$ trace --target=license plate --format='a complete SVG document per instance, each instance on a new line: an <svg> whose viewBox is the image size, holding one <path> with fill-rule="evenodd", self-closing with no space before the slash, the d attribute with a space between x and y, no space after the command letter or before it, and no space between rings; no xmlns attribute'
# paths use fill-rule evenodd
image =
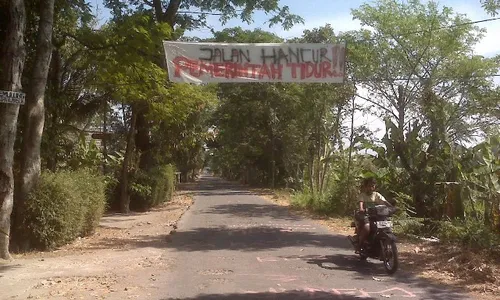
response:
<svg viewBox="0 0 500 300"><path fill-rule="evenodd" d="M393 222L391 221L377 221L377 228L389 228L393 227Z"/></svg>

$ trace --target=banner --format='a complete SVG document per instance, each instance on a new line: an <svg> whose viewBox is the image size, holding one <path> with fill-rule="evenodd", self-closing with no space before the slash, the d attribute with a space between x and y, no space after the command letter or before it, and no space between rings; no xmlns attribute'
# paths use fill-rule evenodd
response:
<svg viewBox="0 0 500 300"><path fill-rule="evenodd" d="M164 46L167 63L169 78L172 82L196 83L235 82L284 82L307 83L343 83L345 70L345 44L299 44L277 43L243 44L215 43L190 43L165 41Z"/></svg>

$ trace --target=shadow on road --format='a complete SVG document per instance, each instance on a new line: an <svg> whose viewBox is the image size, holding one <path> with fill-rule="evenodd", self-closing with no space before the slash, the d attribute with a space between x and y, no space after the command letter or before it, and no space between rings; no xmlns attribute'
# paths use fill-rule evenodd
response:
<svg viewBox="0 0 500 300"><path fill-rule="evenodd" d="M350 271L357 275L354 279L362 280L371 279L379 281L394 280L399 283L403 283L413 287L417 287L425 291L425 295L424 299L448 300L463 299L469 299L462 289L448 286L445 287L421 278L417 278L403 271L399 271L389 279L381 263L376 263L372 260L362 261L355 255L349 255L337 254L333 255L287 256L281 258L292 259L299 259L309 264L314 264L325 270L337 270Z"/></svg>
<svg viewBox="0 0 500 300"><path fill-rule="evenodd" d="M248 251L252 251L276 249L287 247L309 247L328 248L332 247L350 249L349 243L345 237L326 234L316 234L312 232L296 231L287 231L283 229L268 227L255 227L239 229L233 229L225 227L218 227L214 228L197 228L193 230L177 232L173 235L141 236L134 238L127 239L122 237L118 238L108 238L102 239L98 245L94 245L93 249L107 249L111 248L116 249L126 250L149 247L156 248L171 248L180 251L186 251L190 252L197 251L229 250Z"/></svg>
<svg viewBox="0 0 500 300"><path fill-rule="evenodd" d="M223 250L234 250L251 251L275 249L287 247L323 247L328 248L332 247L350 249L349 243L345 237L326 234L316 234L312 232L298 231L288 231L288 229L284 229L268 227L255 227L239 229L234 229L223 227L216 228L197 228L193 230L180 232L176 233L168 247L176 249L180 251L198 251Z"/></svg>
<svg viewBox="0 0 500 300"><path fill-rule="evenodd" d="M248 293L217 294L203 294L195 297L189 298L165 298L161 300L175 300L179 299L190 300L202 300L217 299L238 300L263 299L284 300L288 300L295 299L293 300L310 299L330 299L328 300L335 299L349 300L360 299L360 298L354 295L347 295L343 294L339 295L332 292L316 291L312 292L306 291L287 291L276 293L270 292ZM377 299L372 297L363 297L363 299Z"/></svg>
<svg viewBox="0 0 500 300"><path fill-rule="evenodd" d="M230 204L218 205L214 206L209 209L202 211L202 213L206 213L226 215L232 215L238 217L242 217L246 218L251 217L269 217L277 219L288 220L294 221L303 219L290 213L288 208L270 204L259 204L241 203L239 204Z"/></svg>
<svg viewBox="0 0 500 300"><path fill-rule="evenodd" d="M1 274L10 270L15 269L22 267L20 264L13 264L9 262L5 263L0 264L0 279L3 275Z"/></svg>
<svg viewBox="0 0 500 300"><path fill-rule="evenodd" d="M246 186L237 182L232 182L221 179L216 177L206 176L201 176L195 183L182 185L181 187L183 191L189 192L197 196L215 196L238 195L258 195L261 194L257 191L248 191Z"/></svg>

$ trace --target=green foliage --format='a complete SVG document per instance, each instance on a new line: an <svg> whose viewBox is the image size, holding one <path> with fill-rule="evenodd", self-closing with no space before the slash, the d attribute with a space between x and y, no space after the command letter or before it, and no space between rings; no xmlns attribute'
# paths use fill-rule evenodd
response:
<svg viewBox="0 0 500 300"><path fill-rule="evenodd" d="M134 181L131 185L131 200L130 207L134 210L147 210L168 201L172 198L175 187L175 168L171 165L164 165L152 169L146 172L139 170L132 179Z"/></svg>
<svg viewBox="0 0 500 300"><path fill-rule="evenodd" d="M293 206L305 209L324 215L347 216L351 216L356 206L357 201L349 201L349 198L343 198L345 195L343 188L350 186L343 186L337 183L329 187L332 189L331 193L317 194L312 193L310 190L302 190L293 195L291 204Z"/></svg>
<svg viewBox="0 0 500 300"><path fill-rule="evenodd" d="M87 236L93 234L95 229L98 227L100 220L106 208L106 195L105 191L108 183L105 177L99 174L92 169L82 169L84 170L73 172L71 176L75 183L74 193L79 194L81 198L81 203L83 215L83 221L82 230L80 236Z"/></svg>
<svg viewBox="0 0 500 300"><path fill-rule="evenodd" d="M184 180L196 170L200 169L203 165L203 160L204 144L209 136L208 129L209 125L207 121L217 101L213 87L209 86L200 86L177 84L172 84L169 89L169 96L158 102L152 104L148 117L154 124L151 130L152 142L156 146L150 153L156 164L166 164L174 162L178 170L183 173Z"/></svg>
<svg viewBox="0 0 500 300"><path fill-rule="evenodd" d="M253 21L252 17L255 11L262 11L271 16L267 22L270 27L277 24L282 25L283 28L290 29L293 25L304 21L300 16L290 13L288 6L279 6L279 0L229 0L231 1L219 0L202 1L194 0L178 1L177 7L175 4L171 7L170 2L166 1L161 1L163 7L167 7L176 11L180 8L187 10L196 10L206 12L217 12L221 14L219 20L224 26L230 19L238 18L249 24ZM120 19L134 11L129 6L134 5L139 11L148 11L161 16L158 21L171 22L175 25L179 25L180 28L189 30L206 25L207 14L194 14L179 12L172 21L165 18L170 11L156 11L156 9L150 1L144 1L130 0L126 1L116 0L105 0L106 6L112 10L116 19Z"/></svg>
<svg viewBox="0 0 500 300"><path fill-rule="evenodd" d="M487 12L493 16L495 16L497 15L499 10L500 10L500 1L498 0L480 0L480 2L482 6Z"/></svg>
<svg viewBox="0 0 500 300"><path fill-rule="evenodd" d="M69 156L67 161L67 165L69 168L74 170L82 168L89 168L96 169L102 165L103 160L103 156L101 151L98 147L94 139L87 140L84 135L81 134L80 141L77 145L77 147Z"/></svg>
<svg viewBox="0 0 500 300"><path fill-rule="evenodd" d="M399 235L420 236L426 236L431 235L435 233L435 228L430 228L424 224L424 219L405 216L401 218L395 218L396 224L394 228L395 233Z"/></svg>
<svg viewBox="0 0 500 300"><path fill-rule="evenodd" d="M321 205L318 204L322 202L323 202L324 199L316 199L312 193L309 190L305 189L301 191L300 191L293 195L292 196L291 202L292 206L299 207L297 208L310 209L316 211L321 211Z"/></svg>
<svg viewBox="0 0 500 300"><path fill-rule="evenodd" d="M489 249L493 250L500 246L500 236L489 228L485 227L483 223L473 220L468 220L465 222L449 222L451 221L440 222L437 232L437 236L444 242L457 244L458 243L471 248L485 249Z"/></svg>
<svg viewBox="0 0 500 300"><path fill-rule="evenodd" d="M461 245L473 249L479 249L496 250L500 245L500 235L489 228L481 221L470 219L463 221L457 220L439 221L427 219L413 218L402 218L397 221L396 234L423 237L433 237L438 238L441 243L457 245Z"/></svg>
<svg viewBox="0 0 500 300"><path fill-rule="evenodd" d="M62 171L55 173L47 172L43 173L37 186L29 196L23 222L26 235L32 247L40 249L52 249L70 242L76 238L91 234L96 227L104 211L106 202L105 195L105 178L88 169L82 169L77 171Z"/></svg>
<svg viewBox="0 0 500 300"><path fill-rule="evenodd" d="M123 19L118 22L109 24L102 30L102 34L109 46L100 51L93 53L93 57L97 65L96 88L108 88L116 100L132 103L152 103L168 94L166 80L166 71L162 66L162 41L169 39L172 34L171 28L166 24L157 24L152 17L142 13L136 13Z"/></svg>
<svg viewBox="0 0 500 300"><path fill-rule="evenodd" d="M330 168L326 176L325 189L323 193L316 193L307 188L296 193L293 198L294 205L318 212L322 214L351 217L353 213L359 206L357 201L359 193L359 179L365 174L367 176L368 172L362 173L362 170L367 167L366 165L368 161L362 156L354 156L350 166L350 172L348 172L348 153L346 151L335 157L336 158L330 164ZM356 175L361 174L361 176Z"/></svg>
<svg viewBox="0 0 500 300"><path fill-rule="evenodd" d="M330 161L334 159L334 148L339 146L342 142L340 138L341 125L347 100L352 96L353 90L351 85L341 86L330 84L282 84L255 83L251 85L245 84L220 84L218 94L221 103L214 112L212 123L216 131L213 150L212 169L228 178L239 179L253 184L274 185L284 184L294 188L302 188L305 184L314 192L323 193ZM267 33L259 29L252 31L233 28L214 33L214 40L218 42L282 42L280 38L271 33ZM316 30L306 31L303 37L292 42L331 42L339 40L329 25Z"/></svg>

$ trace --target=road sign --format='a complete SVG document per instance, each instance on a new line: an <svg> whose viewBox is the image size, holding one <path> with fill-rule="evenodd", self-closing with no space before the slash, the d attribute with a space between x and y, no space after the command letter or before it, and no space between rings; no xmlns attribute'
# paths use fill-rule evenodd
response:
<svg viewBox="0 0 500 300"><path fill-rule="evenodd" d="M18 104L21 105L25 104L25 93L19 92L8 91L4 91L0 90L0 103Z"/></svg>
<svg viewBox="0 0 500 300"><path fill-rule="evenodd" d="M106 133L102 132L98 133L94 133L91 135L92 139L98 139L102 140L105 139L109 139L111 137L111 133L107 132Z"/></svg>

